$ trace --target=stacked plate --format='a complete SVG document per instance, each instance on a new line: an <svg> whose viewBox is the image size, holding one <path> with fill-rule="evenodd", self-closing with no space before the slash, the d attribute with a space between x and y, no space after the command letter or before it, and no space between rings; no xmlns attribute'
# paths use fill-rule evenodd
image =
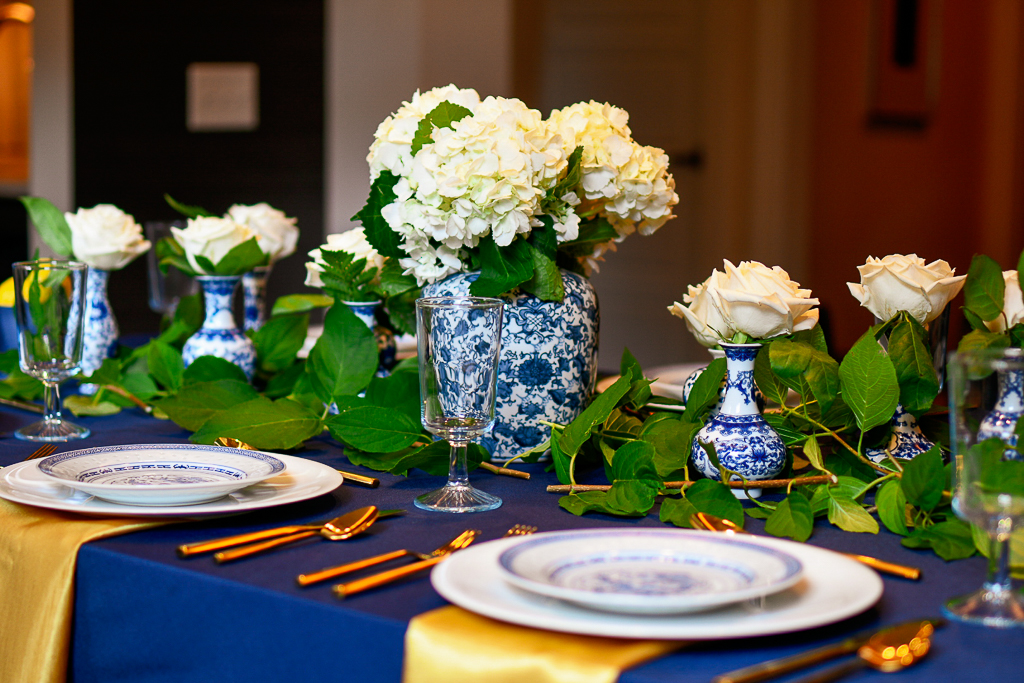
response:
<svg viewBox="0 0 1024 683"><path fill-rule="evenodd" d="M71 451L39 460L26 461L0 470L0 497L24 504L88 514L162 516L190 516L250 510L303 500L331 491L342 483L341 475L331 468L308 460L226 447L185 444L148 444L112 446Z"/></svg>
<svg viewBox="0 0 1024 683"><path fill-rule="evenodd" d="M842 555L803 544L768 538L738 539L708 532L632 528L555 532L498 541L461 551L435 569L431 579L438 592L457 605L495 619L552 630L614 637L710 639L742 637L795 631L837 621L867 609L881 597L882 583L875 572Z"/></svg>

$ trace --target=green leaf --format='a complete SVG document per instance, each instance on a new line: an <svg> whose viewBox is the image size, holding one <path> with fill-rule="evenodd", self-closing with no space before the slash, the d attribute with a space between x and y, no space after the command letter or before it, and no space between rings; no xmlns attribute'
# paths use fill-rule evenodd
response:
<svg viewBox="0 0 1024 683"><path fill-rule="evenodd" d="M187 384L174 396L157 401L154 405L162 410L178 425L191 431L197 431L210 417L215 414L256 398L259 394L246 382L226 379L209 382L198 382Z"/></svg>
<svg viewBox="0 0 1024 683"><path fill-rule="evenodd" d="M448 473L450 458L450 444L446 441L440 440L421 448L387 454L370 454L350 449L345 453L352 464L367 466L378 471L385 471L405 477L410 469L417 468L435 476L441 476ZM488 455L487 450L476 444L471 442L467 449L467 467L470 471L476 468Z"/></svg>
<svg viewBox="0 0 1024 683"><path fill-rule="evenodd" d="M813 348L823 353L827 354L828 350L824 332L821 325L815 325L813 328L796 332L791 335L791 340L808 344Z"/></svg>
<svg viewBox="0 0 1024 683"><path fill-rule="evenodd" d="M88 376L79 379L81 383L89 383L102 385L109 384L119 384L121 380L121 364L119 360L115 358L107 358L102 361L101 366Z"/></svg>
<svg viewBox="0 0 1024 683"><path fill-rule="evenodd" d="M592 254L597 245L617 239L619 235L613 226L604 217L595 217L588 220L581 221L577 239L561 243L558 247L559 254L565 254L570 257L588 256Z"/></svg>
<svg viewBox="0 0 1024 683"><path fill-rule="evenodd" d="M987 329L977 329L970 332L963 337L958 345L958 350L960 353L982 351L989 349L999 349L1008 348L1010 344L1010 340L1007 335L989 331ZM972 376L972 379L981 379L981 377L976 377Z"/></svg>
<svg viewBox="0 0 1024 683"><path fill-rule="evenodd" d="M703 414L718 401L722 381L726 375L726 362L724 358L714 360L707 366L694 383L689 394L686 405L686 414L691 416L691 419L695 419Z"/></svg>
<svg viewBox="0 0 1024 683"><path fill-rule="evenodd" d="M309 319L308 314L271 317L255 334L252 339L257 355L258 367L265 372L271 373L278 372L289 366L294 362L306 339Z"/></svg>
<svg viewBox="0 0 1024 683"><path fill-rule="evenodd" d="M662 420L655 423L648 428L649 419L645 425L641 438L654 446L655 450L654 462L658 475L663 478L671 475L675 472L684 468L689 458L693 436L700 427L699 423L669 419Z"/></svg>
<svg viewBox="0 0 1024 683"><path fill-rule="evenodd" d="M969 557L975 553L975 548L970 527L968 524L958 519L949 519L928 527L916 529L908 536L901 540L901 544L910 548L930 548L943 559L947 561Z"/></svg>
<svg viewBox="0 0 1024 683"><path fill-rule="evenodd" d="M70 411L77 417L88 416L104 416L113 415L118 413L122 410L118 405L105 401L94 403L90 397L82 395L71 395L63 400L63 406Z"/></svg>
<svg viewBox="0 0 1024 683"><path fill-rule="evenodd" d="M918 455L905 463L901 480L901 488L906 499L909 503L927 511L934 510L941 499L945 481L941 451L938 446L934 446L926 452Z"/></svg>
<svg viewBox="0 0 1024 683"><path fill-rule="evenodd" d="M788 395L788 388L773 372L770 359L770 350L774 342L763 345L759 351L755 360L754 375L754 381L768 401L784 406Z"/></svg>
<svg viewBox="0 0 1024 683"><path fill-rule="evenodd" d="M186 256L183 247L171 236L160 239L153 248L154 248L161 272L167 273L170 266L173 266L182 272L190 276L195 276L199 274L188 260Z"/></svg>
<svg viewBox="0 0 1024 683"><path fill-rule="evenodd" d="M188 218L210 217L215 215L201 207L197 206L183 204L173 199L169 194L165 193L164 198L167 204L172 208Z"/></svg>
<svg viewBox="0 0 1024 683"><path fill-rule="evenodd" d="M793 424L789 418L778 413L764 413L763 416L766 422L773 428L783 441L786 446L790 448L800 445L807 439L807 435L798 430Z"/></svg>
<svg viewBox="0 0 1024 683"><path fill-rule="evenodd" d="M352 219L360 223L364 228L367 239L374 248L383 256L397 259L407 255L400 247L402 240L401 235L392 230L381 214L382 209L397 199L394 189L400 177L388 171L382 171L380 175L373 181L367 203Z"/></svg>
<svg viewBox="0 0 1024 683"><path fill-rule="evenodd" d="M612 488L608 493L607 504L622 514L646 515L654 504L661 483L654 465L655 448L652 444L642 441L634 441L624 445L617 450L611 466L613 477Z"/></svg>
<svg viewBox="0 0 1024 683"><path fill-rule="evenodd" d="M181 352L162 342L155 341L150 344L147 356L147 361L149 372L157 382L171 393L177 393L181 388L183 383L184 367Z"/></svg>
<svg viewBox="0 0 1024 683"><path fill-rule="evenodd" d="M744 523L743 507L730 488L722 483L708 479L702 479L697 481L685 491L685 496L698 512L703 512L718 517L729 520L742 527Z"/></svg>
<svg viewBox="0 0 1024 683"><path fill-rule="evenodd" d="M587 440L595 427L604 423L623 397L631 390L631 376L620 376L608 389L596 396L590 405L564 429L557 440L560 451L567 457L575 455Z"/></svg>
<svg viewBox="0 0 1024 683"><path fill-rule="evenodd" d="M324 320L324 331L310 352L306 367L314 393L327 404L340 396L357 394L368 385L378 367L378 349L373 333L347 306L338 304L328 310Z"/></svg>
<svg viewBox="0 0 1024 683"><path fill-rule="evenodd" d="M155 397L159 392L158 387L150 375L142 372L129 372L124 374L121 380L121 385L124 389L140 399L144 401L149 401Z"/></svg>
<svg viewBox="0 0 1024 683"><path fill-rule="evenodd" d="M809 538L813 530L814 518L809 500L799 491L792 491L776 508L767 519L765 526L765 531L774 536L791 538L798 541L803 542Z"/></svg>
<svg viewBox="0 0 1024 683"><path fill-rule="evenodd" d="M555 468L556 475L560 483L566 485L573 483L572 470L572 460L571 456L565 453L560 445L560 439L554 438L554 430L552 430L552 437L550 440L552 462Z"/></svg>
<svg viewBox="0 0 1024 683"><path fill-rule="evenodd" d="M385 263L379 274L380 280L379 290L387 297L394 297L411 291L417 289L418 285L414 276L410 274L404 274L404 268L400 265L396 259L388 259Z"/></svg>
<svg viewBox="0 0 1024 683"><path fill-rule="evenodd" d="M399 411L391 408L371 405L352 409L327 419L325 423L332 436L338 441L363 451L374 453L388 453L398 451L410 446L422 437L420 425Z"/></svg>
<svg viewBox="0 0 1024 683"><path fill-rule="evenodd" d="M565 294L564 284L561 273L554 260L527 242L527 248L533 261L533 274L531 278L520 285L523 290L544 301L563 301Z"/></svg>
<svg viewBox="0 0 1024 683"><path fill-rule="evenodd" d="M659 512L659 518L661 522L674 524L675 526L685 528L693 528L691 521L691 517L698 512L692 503L684 496L680 498L668 497L664 498L661 504Z"/></svg>
<svg viewBox="0 0 1024 683"><path fill-rule="evenodd" d="M497 297L510 291L533 277L534 271L533 250L525 239L517 238L507 247L499 247L492 238L484 238L479 244L481 263L481 274L470 286L470 292L473 296L490 297Z"/></svg>
<svg viewBox="0 0 1024 683"><path fill-rule="evenodd" d="M432 110L420 121L411 146L411 153L414 157L423 146L432 142L431 134L434 128L451 128L452 124L472 114L471 110L448 101L443 101Z"/></svg>
<svg viewBox="0 0 1024 683"><path fill-rule="evenodd" d="M288 450L298 447L308 439L321 433L323 426L318 417L301 404L286 398L274 401L264 397L259 397L213 414L190 439L194 443L211 444L219 437L235 438L261 450Z"/></svg>
<svg viewBox="0 0 1024 683"><path fill-rule="evenodd" d="M248 384L247 378L243 370L233 363L225 359L213 356L199 356L183 372L183 383L188 384L200 382L215 382L219 380L232 380L243 383Z"/></svg>
<svg viewBox="0 0 1024 683"><path fill-rule="evenodd" d="M939 381L933 365L933 361L928 345L927 332L921 324L909 314L901 313L900 319L889 334L888 353L896 372L900 390L899 401L907 411L919 417L930 408L939 391Z"/></svg>
<svg viewBox="0 0 1024 683"><path fill-rule="evenodd" d="M829 473L829 471L825 466L820 446L815 436L809 436L804 443L803 450L805 456L812 466L817 470L822 472Z"/></svg>
<svg viewBox="0 0 1024 683"><path fill-rule="evenodd" d="M577 146L569 156L567 160L566 174L554 187L550 188L546 194L546 203L548 203L560 201L563 196L569 192L575 190L582 180L582 168L581 164L583 151L583 146Z"/></svg>
<svg viewBox="0 0 1024 683"><path fill-rule="evenodd" d="M419 378L418 373L404 371L393 373L386 378L374 377L371 381L366 391L366 401L373 405L393 408L409 419L418 424L420 420L420 397Z"/></svg>
<svg viewBox="0 0 1024 683"><path fill-rule="evenodd" d="M755 507L751 508L744 508L744 513L749 517L756 519L761 519L766 520L770 516L772 511L761 507Z"/></svg>
<svg viewBox="0 0 1024 683"><path fill-rule="evenodd" d="M899 480L889 480L880 487L875 497L875 503L878 509L878 515L883 524L892 532L905 537L909 533L906 523L906 498L901 488Z"/></svg>
<svg viewBox="0 0 1024 683"><path fill-rule="evenodd" d="M834 489L828 489L828 518L831 523L846 531L853 532L863 532L877 534L879 529L877 521L857 502L845 494Z"/></svg>
<svg viewBox="0 0 1024 683"><path fill-rule="evenodd" d="M892 417L899 399L899 386L894 368L888 356L875 339L873 332L869 330L856 343L847 354L840 365L839 372L842 394L845 402L853 412L860 430L865 431L888 422Z"/></svg>
<svg viewBox="0 0 1024 683"><path fill-rule="evenodd" d="M984 320L989 321L998 317L1002 312L1004 303L1005 285L1001 268L995 260L985 255L975 255L971 262L963 289L966 308L970 310Z"/></svg>
<svg viewBox="0 0 1024 683"><path fill-rule="evenodd" d="M235 246L224 255L215 265L215 271L216 275L228 276L241 275L250 271L257 266L266 265L269 259L269 255L263 252L256 237L252 237L244 242Z"/></svg>
<svg viewBox="0 0 1024 683"><path fill-rule="evenodd" d="M973 330L979 330L987 332L988 330L980 316L965 307L961 307L961 310L964 316Z"/></svg>
<svg viewBox="0 0 1024 683"><path fill-rule="evenodd" d="M315 310L331 306L334 302L332 297L316 294L293 294L280 297L276 299L271 312L272 318L278 316L293 313L305 313Z"/></svg>
<svg viewBox="0 0 1024 683"><path fill-rule="evenodd" d="M268 398L280 398L292 395L299 380L305 377L305 361L299 361L280 372L274 375L268 380L264 393Z"/></svg>
<svg viewBox="0 0 1024 683"><path fill-rule="evenodd" d="M70 256L73 252L71 231L62 212L48 200L40 197L32 197L24 196L19 198L25 208L41 239L57 254L61 256Z"/></svg>

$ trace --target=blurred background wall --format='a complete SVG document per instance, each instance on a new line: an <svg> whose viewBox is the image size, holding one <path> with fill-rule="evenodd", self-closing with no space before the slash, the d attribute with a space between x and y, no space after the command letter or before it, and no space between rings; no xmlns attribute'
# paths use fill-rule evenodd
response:
<svg viewBox="0 0 1024 683"><path fill-rule="evenodd" d="M523 0L326 0L135 3L118 0L30 0L35 20L0 22L0 221L2 266L28 252L23 213L12 198L26 192L47 197L66 210L110 201L144 221L173 217L162 201L162 193L220 212L233 203L268 202L299 218L303 234L300 253L279 264L272 279L272 296L301 290L304 253L327 233L347 229L370 187L365 157L376 126L415 91L453 82L486 94L517 96L543 112L588 98L626 108L636 140L668 151L681 200L676 218L652 237L630 237L593 277L602 305L601 367L614 368L625 345L648 367L706 357L665 308L727 258L778 264L821 298L833 345L842 353L871 320L845 289L867 256L915 252L929 261L943 257L963 273L975 251L988 253L1010 268L1024 245L1022 63L1024 12L1018 0ZM189 132L185 124L185 69L191 62L250 62L259 65L259 127L247 132ZM145 269L139 262L114 277L113 296L125 332L153 329L156 317L145 308Z"/></svg>

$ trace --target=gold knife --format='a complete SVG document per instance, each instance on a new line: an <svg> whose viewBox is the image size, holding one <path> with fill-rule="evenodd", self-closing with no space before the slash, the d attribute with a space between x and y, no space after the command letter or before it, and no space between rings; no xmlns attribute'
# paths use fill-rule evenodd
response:
<svg viewBox="0 0 1024 683"><path fill-rule="evenodd" d="M854 653L875 634L913 624L931 623L936 629L945 625L945 620L941 618L927 618L912 620L881 629L874 628L856 633L837 643L823 646L804 652L764 662L739 669L714 677L711 683L757 683L781 676L805 668L848 654Z"/></svg>

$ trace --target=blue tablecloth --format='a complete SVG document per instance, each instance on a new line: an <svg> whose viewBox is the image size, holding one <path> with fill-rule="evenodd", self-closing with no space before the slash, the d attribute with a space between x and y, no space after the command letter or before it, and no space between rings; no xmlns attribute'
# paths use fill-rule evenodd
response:
<svg viewBox="0 0 1024 683"><path fill-rule="evenodd" d="M497 511L468 516L427 513L411 506L413 497L442 485L442 479L415 472L408 479L379 474L383 485L374 490L347 485L318 499L239 516L184 523L87 544L80 552L77 573L73 644L69 679L77 683L134 683L330 681L395 682L400 679L404 633L410 617L446 604L424 576L340 601L330 593L330 582L302 590L294 582L296 574L403 547L430 550L468 526L484 530L484 538L498 537L514 523L535 524L542 530L633 525L659 527L656 516L631 521L599 515L576 517L557 508L557 496L543 490L555 477L532 465L530 482L475 471L473 482L505 499ZM922 567L925 576L920 582L884 577L885 593L878 605L864 614L827 627L782 636L699 643L624 673L622 683L709 681L712 676L741 666L807 649L860 629L939 613L943 600L979 587L985 575L985 560L979 557L947 564L929 552L905 550L893 534L847 534L819 521L810 543ZM322 520L366 504L407 509L405 517L380 521L368 534L340 544L314 539L295 548L219 567L207 556L182 561L175 554L176 545L283 524ZM935 636L932 653L919 665L898 675L902 681L1021 680L1020 648L1024 643L1024 630L999 630L952 623ZM79 420L94 432L80 447L125 443L186 442L188 433L172 424L128 412L117 416ZM16 411L0 411L0 464L10 464L27 456L35 446L14 440L10 432L37 417ZM299 455L354 471L333 441L316 439ZM848 678L852 681L882 677L868 670ZM760 522L750 521L751 531L760 531Z"/></svg>

